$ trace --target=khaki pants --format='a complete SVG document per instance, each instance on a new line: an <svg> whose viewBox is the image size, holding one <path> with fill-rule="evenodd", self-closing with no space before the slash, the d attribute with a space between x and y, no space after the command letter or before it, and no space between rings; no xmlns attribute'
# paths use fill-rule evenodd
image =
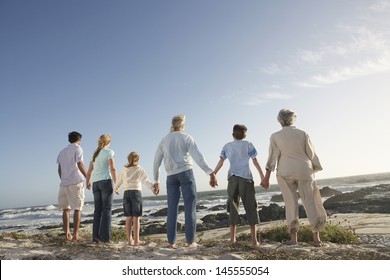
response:
<svg viewBox="0 0 390 280"><path fill-rule="evenodd" d="M280 176L277 176L277 180L281 190L285 205L286 220L290 229L298 228L299 210L297 191L300 193L301 200L306 212L308 220L312 228L312 232L317 232L324 228L327 217L321 198L319 190L316 184L315 180L302 180L286 179Z"/></svg>

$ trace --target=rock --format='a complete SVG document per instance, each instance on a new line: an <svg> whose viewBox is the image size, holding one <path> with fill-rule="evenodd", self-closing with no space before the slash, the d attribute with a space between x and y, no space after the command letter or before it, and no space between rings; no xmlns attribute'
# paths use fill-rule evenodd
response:
<svg viewBox="0 0 390 280"><path fill-rule="evenodd" d="M327 186L320 189L321 198L322 197L329 197L337 195L342 194L342 192L331 188Z"/></svg>
<svg viewBox="0 0 390 280"><path fill-rule="evenodd" d="M116 214L120 213L118 214L123 214L123 210L124 212L123 208L124 207L112 210L111 214L112 212L112 215Z"/></svg>
<svg viewBox="0 0 390 280"><path fill-rule="evenodd" d="M330 197L336 195L343 193L342 192L331 188L327 186L320 189L320 191L321 197ZM282 194L277 194L279 195L275 195L271 198L271 202L284 202ZM300 197L300 196L298 192L296 193L299 199Z"/></svg>
<svg viewBox="0 0 390 280"><path fill-rule="evenodd" d="M390 213L390 184L376 185L378 186L369 187L357 190L353 192L336 195L328 199L324 203L324 208L332 214L337 213Z"/></svg>
<svg viewBox="0 0 390 280"><path fill-rule="evenodd" d="M215 214L211 214L204 216L201 220L203 223L197 226L198 227L198 231L205 230L228 227L230 226L229 218L229 214L227 213L219 213ZM240 220L239 225L247 225L247 221L246 216L247 215L243 214L239 216Z"/></svg>
<svg viewBox="0 0 390 280"><path fill-rule="evenodd" d="M263 206L259 212L260 221L264 222L271 221L280 220L285 219L285 208L275 203L272 203L268 206Z"/></svg>
<svg viewBox="0 0 390 280"><path fill-rule="evenodd" d="M263 206L261 210L259 212L260 221L263 222L274 221L279 220L283 220L286 218L285 215L285 208L284 206L280 206L275 203L273 203L268 206ZM307 218L307 216L304 208L303 205L299 205L299 218Z"/></svg>
<svg viewBox="0 0 390 280"><path fill-rule="evenodd" d="M164 208L159 210L153 213L148 214L153 217L158 217L167 216L168 212L168 208L166 207ZM199 210L207 209L208 208L202 205L197 205L196 208L197 212ZM184 212L184 205L179 205L178 212L180 213Z"/></svg>
<svg viewBox="0 0 390 280"><path fill-rule="evenodd" d="M217 205L210 208L208 209L211 211L217 211L226 210L226 204L221 204L223 205Z"/></svg>
<svg viewBox="0 0 390 280"><path fill-rule="evenodd" d="M142 224L141 222L141 227L140 234L144 235L157 234L166 233L167 231L167 227L165 222L161 222L157 221L155 222L151 222L146 224ZM184 227L183 226L179 221L177 224L177 231L179 232L183 232Z"/></svg>
<svg viewBox="0 0 390 280"><path fill-rule="evenodd" d="M149 216L156 217L167 216L168 210L167 206L166 208L161 209L153 213L150 213Z"/></svg>

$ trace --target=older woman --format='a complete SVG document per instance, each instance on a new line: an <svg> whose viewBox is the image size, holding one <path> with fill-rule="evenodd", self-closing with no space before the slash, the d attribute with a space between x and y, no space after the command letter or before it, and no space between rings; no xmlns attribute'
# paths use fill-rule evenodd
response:
<svg viewBox="0 0 390 280"><path fill-rule="evenodd" d="M159 168L164 159L164 164L167 175L166 182L168 207L167 226L167 236L170 248L176 248L176 237L178 210L178 206L181 194L183 194L185 218L185 235L188 247L196 247L195 237L196 229L196 187L193 169L192 159L197 163L200 168L210 176L210 185L214 188L217 184L216 175L208 165L192 137L184 132L185 119L185 115L178 115L173 117L172 121L171 132L162 139L156 151L154 162L154 176L156 192L159 193Z"/></svg>
<svg viewBox="0 0 390 280"><path fill-rule="evenodd" d="M314 173L322 169L319 159L314 150L314 148L307 133L296 128L293 124L297 117L296 113L287 109L282 109L279 113L277 118L282 127L280 131L272 134L270 140L269 155L266 167L266 174L261 184L263 186L269 186L269 180L271 172L277 169L277 181L280 187L285 204L286 218L290 231L291 239L289 244L297 244L298 218L298 197L296 192L298 190L310 224L312 228L314 244L314 246L319 247L323 245L320 239L319 232L325 226L327 215L322 203L320 193L315 181Z"/></svg>

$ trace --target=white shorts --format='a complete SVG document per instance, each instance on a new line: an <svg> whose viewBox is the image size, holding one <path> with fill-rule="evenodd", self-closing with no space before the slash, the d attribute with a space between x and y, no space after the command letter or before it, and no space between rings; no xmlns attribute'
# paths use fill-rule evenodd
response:
<svg viewBox="0 0 390 280"><path fill-rule="evenodd" d="M61 186L59 191L58 198L58 208L61 209L65 209L82 210L84 203L85 196L84 193L84 186L83 182L78 184L66 186Z"/></svg>

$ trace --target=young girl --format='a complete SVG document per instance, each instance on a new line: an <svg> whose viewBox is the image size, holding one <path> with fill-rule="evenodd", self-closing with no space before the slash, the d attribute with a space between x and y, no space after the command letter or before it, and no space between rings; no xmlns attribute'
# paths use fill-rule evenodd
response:
<svg viewBox="0 0 390 280"><path fill-rule="evenodd" d="M128 156L128 163L121 171L115 187L115 193L119 195L119 190L122 184L124 188L123 202L124 216L127 218L125 223L127 240L129 245L139 246L145 244L145 242L139 239L140 223L140 216L142 216L142 203L141 186L145 185L151 189L155 195L159 194L157 190L149 179L144 169L139 164L139 155L135 152L131 152ZM134 238L132 235L134 232Z"/></svg>

